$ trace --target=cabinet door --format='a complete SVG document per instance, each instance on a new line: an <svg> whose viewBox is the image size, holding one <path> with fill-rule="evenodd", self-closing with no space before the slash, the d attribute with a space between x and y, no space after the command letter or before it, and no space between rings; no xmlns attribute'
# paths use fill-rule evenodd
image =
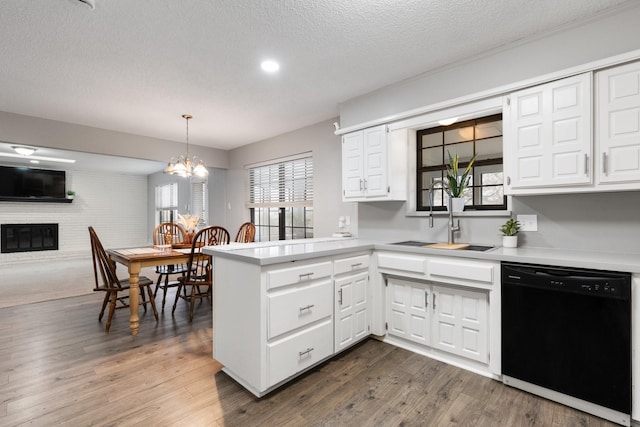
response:
<svg viewBox="0 0 640 427"><path fill-rule="evenodd" d="M388 278L387 287L387 328L389 334L410 340L425 345L430 345L430 315L428 303L430 297L429 286L421 283Z"/></svg>
<svg viewBox="0 0 640 427"><path fill-rule="evenodd" d="M602 71L597 73L597 84L598 88L597 107L598 151L601 164L598 170L599 183L611 183L640 182L640 63L636 62Z"/></svg>
<svg viewBox="0 0 640 427"><path fill-rule="evenodd" d="M343 196L345 199L362 197L364 193L364 154L363 131L358 131L343 136L342 141L342 166Z"/></svg>
<svg viewBox="0 0 640 427"><path fill-rule="evenodd" d="M591 104L592 78L590 73L568 78L516 92L505 98L504 112L504 163L506 191L512 194L518 194L517 189L525 189L586 184L592 183L591 167L592 159Z"/></svg>
<svg viewBox="0 0 640 427"><path fill-rule="evenodd" d="M433 347L451 353L485 363L488 362L488 296L486 292L460 289L434 285L432 289L433 329Z"/></svg>
<svg viewBox="0 0 640 427"><path fill-rule="evenodd" d="M365 337L369 334L368 307L368 299L367 295L368 283L368 270L363 272L351 275L335 280L336 299L335 304L335 352L339 351L352 345Z"/></svg>
<svg viewBox="0 0 640 427"><path fill-rule="evenodd" d="M386 125L363 130L364 144L364 190L367 197L385 196L388 192L388 163L387 140Z"/></svg>

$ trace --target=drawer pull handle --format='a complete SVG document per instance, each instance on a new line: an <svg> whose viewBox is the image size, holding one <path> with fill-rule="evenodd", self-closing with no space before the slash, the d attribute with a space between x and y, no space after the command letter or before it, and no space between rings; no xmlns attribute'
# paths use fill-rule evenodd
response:
<svg viewBox="0 0 640 427"><path fill-rule="evenodd" d="M311 311L309 310L314 307L314 304L310 304L304 307L300 307L299 309L300 313L301 313L306 310L307 310Z"/></svg>
<svg viewBox="0 0 640 427"><path fill-rule="evenodd" d="M299 274L299 278L300 282L302 280L308 279L307 280L311 279L311 276L315 273L311 272L308 272L310 273Z"/></svg>
<svg viewBox="0 0 640 427"><path fill-rule="evenodd" d="M310 356L310 353L315 349L313 348L307 348L305 351L299 352L299 359L302 359L303 357Z"/></svg>
<svg viewBox="0 0 640 427"><path fill-rule="evenodd" d="M363 264L361 263L355 263L357 264L352 264L351 267L353 269L355 269L361 266Z"/></svg>

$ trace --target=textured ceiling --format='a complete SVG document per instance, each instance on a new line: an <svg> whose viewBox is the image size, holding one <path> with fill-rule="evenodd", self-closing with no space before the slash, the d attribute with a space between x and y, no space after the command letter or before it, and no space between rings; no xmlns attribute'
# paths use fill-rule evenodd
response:
<svg viewBox="0 0 640 427"><path fill-rule="evenodd" d="M9 112L184 142L184 122L180 114L191 113L190 141L195 144L226 149L248 144L337 116L339 103L379 88L526 37L531 37L586 18L632 0L221 0L97 0L94 11L76 0L1 0L0 5L0 111ZM266 76L258 66L267 57L281 62L281 73Z"/></svg>

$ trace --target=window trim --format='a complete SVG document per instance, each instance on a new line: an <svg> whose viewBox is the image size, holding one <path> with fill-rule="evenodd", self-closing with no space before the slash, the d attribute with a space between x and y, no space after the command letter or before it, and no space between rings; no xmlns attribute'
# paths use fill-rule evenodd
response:
<svg viewBox="0 0 640 427"><path fill-rule="evenodd" d="M437 134L443 134L448 131L460 128L473 127L486 123L490 123L503 120L501 111L500 113L464 120L465 121L457 120L454 124L448 125L444 125L440 124L427 128L416 130L416 172L414 175L416 182L416 211L429 211L430 209L426 207L420 207L424 201L422 200L423 194L421 184L421 176L420 172L427 172L429 171L441 173L443 180L446 173L447 158L443 151L443 163L437 165L425 167L419 167L422 154L418 148L418 136L422 135ZM500 205L488 205L476 204L465 207L465 211L500 211L507 207L507 197L503 197L504 203ZM503 152L499 163L497 158L489 159L476 160L473 167L472 174L476 178L476 168L487 166L501 166L504 173L504 159ZM488 138L472 139L461 143L473 142L474 153L478 141L483 141L494 137ZM472 187L473 195L473 199L476 200L477 192L482 189L474 182ZM446 206L438 205L434 205L431 211L447 211ZM447 146L446 142L442 141L441 145L436 145L430 148L431 149L438 147L444 150ZM460 168L463 169L468 166L468 162L460 162ZM504 182L503 185L502 183L504 193Z"/></svg>
<svg viewBox="0 0 640 427"><path fill-rule="evenodd" d="M278 209L278 240L286 240L287 230L292 230L302 228L305 236L313 237L313 223L310 227L306 226L307 208L313 210L314 177L313 172L314 165L312 151L299 154L245 166L246 187L245 192L246 206L249 210L251 219L258 229L265 227L269 230L275 227L269 223L265 225L259 225L256 221L256 209ZM251 199L256 196L255 188L260 186L260 182L254 184L251 170L265 168L269 179L266 182L263 200ZM287 209L302 208L305 213L305 227L300 227L286 224ZM275 174L269 174L269 169L277 169L277 184L272 178ZM256 236L264 237L260 230L257 230ZM287 164L293 164L293 169L287 170ZM272 240L270 231L267 235L267 240ZM293 163L302 160L301 166ZM271 200L276 193L278 200ZM294 189L291 193L284 191ZM301 185L297 185L300 179Z"/></svg>
<svg viewBox="0 0 640 427"><path fill-rule="evenodd" d="M420 211L416 210L417 172L417 143L416 130L439 126L439 121L458 116L458 120L467 120L495 114L502 112L502 96L491 97L458 105L450 108L442 109L415 116L389 124L390 133L400 132L408 144L407 151L407 192L405 216L410 217L429 217L429 211ZM507 195L507 210L471 211L456 212L456 216L469 217L511 217L512 195ZM445 216L449 214L444 211L434 211L433 216Z"/></svg>

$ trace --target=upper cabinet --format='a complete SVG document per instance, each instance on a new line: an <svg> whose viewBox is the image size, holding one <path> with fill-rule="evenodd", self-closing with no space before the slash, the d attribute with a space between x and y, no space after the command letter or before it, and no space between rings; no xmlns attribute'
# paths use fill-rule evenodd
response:
<svg viewBox="0 0 640 427"><path fill-rule="evenodd" d="M347 134L342 137L342 163L343 201L406 200L406 139L395 137L389 134L387 126L383 125Z"/></svg>
<svg viewBox="0 0 640 427"><path fill-rule="evenodd" d="M636 189L640 188L640 62L632 63L604 70L597 73L597 84L596 125L598 156L601 164L597 171L598 183L603 185L606 189L620 187L620 184Z"/></svg>
<svg viewBox="0 0 640 427"><path fill-rule="evenodd" d="M591 130L592 104L592 81L591 72L518 91L504 98L503 112L504 124L504 155L505 191L509 194L526 194L532 192L540 193L539 189L591 184L592 134Z"/></svg>
<svg viewBox="0 0 640 427"><path fill-rule="evenodd" d="M514 195L636 190L640 190L640 62L635 62L591 73L587 73L518 91L505 97L503 106L504 124L504 153L505 193Z"/></svg>

